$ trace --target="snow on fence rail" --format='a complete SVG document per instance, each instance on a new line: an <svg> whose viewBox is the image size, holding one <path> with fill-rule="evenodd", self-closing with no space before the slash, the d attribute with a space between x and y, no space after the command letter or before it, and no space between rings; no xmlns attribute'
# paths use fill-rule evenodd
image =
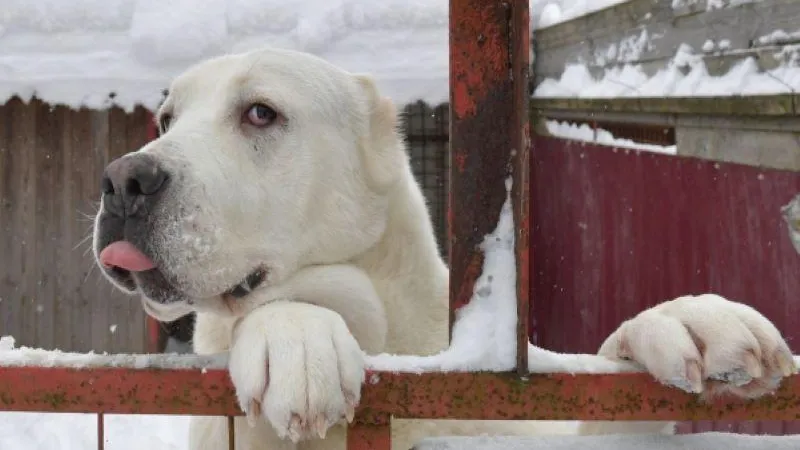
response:
<svg viewBox="0 0 800 450"><path fill-rule="evenodd" d="M630 0L567 22L536 30L534 72L537 97L631 97L755 95L796 93L800 85L800 69L798 65L800 37L800 3L793 0L761 0L757 1L709 0L678 1L668 0Z"/></svg>

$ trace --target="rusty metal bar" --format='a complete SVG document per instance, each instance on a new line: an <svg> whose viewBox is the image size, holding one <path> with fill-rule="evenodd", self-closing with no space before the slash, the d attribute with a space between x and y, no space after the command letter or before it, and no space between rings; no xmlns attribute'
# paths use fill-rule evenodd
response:
<svg viewBox="0 0 800 450"><path fill-rule="evenodd" d="M391 450L391 428L389 416L383 416L374 423L353 422L348 428L347 435L347 450Z"/></svg>
<svg viewBox="0 0 800 450"><path fill-rule="evenodd" d="M104 431L105 433L104 424L104 413L97 413L97 450L104 450L105 446L105 442Z"/></svg>
<svg viewBox="0 0 800 450"><path fill-rule="evenodd" d="M514 178L515 226L523 232L517 234L520 340L527 348L527 321L529 273L528 240L528 179L527 82L529 37L528 36L528 0L450 0L450 118L451 166L448 220L450 252L450 323L452 328L456 310L468 303L472 295L475 282L482 270L483 255L478 246L495 227L506 196L505 181L511 174ZM518 367L524 372L527 367L527 354L519 345Z"/></svg>
<svg viewBox="0 0 800 450"><path fill-rule="evenodd" d="M234 416L228 416L227 419L228 446L228 450L236 450L235 439L235 420Z"/></svg>
<svg viewBox="0 0 800 450"><path fill-rule="evenodd" d="M515 374L477 373L438 373L418 374L376 372L367 375L374 383L365 384L356 417L357 423L389 426L387 418L529 420L800 420L800 376L788 377L774 395L751 401L730 400L706 404L693 395L659 384L646 374L578 375L561 374L533 375L523 380ZM233 416L241 415L227 370L164 370L108 368L86 370L59 368L20 367L16 368L0 368L0 410L121 414L167 414Z"/></svg>
<svg viewBox="0 0 800 450"><path fill-rule="evenodd" d="M511 145L511 173L513 181L511 195L515 228L515 242L517 286L517 373L525 376L528 372L528 347L530 332L530 311L532 299L530 288L530 278L533 272L531 266L530 228L531 224L530 214L531 206L530 183L531 169L530 158L531 144L529 122L529 96L528 92L531 43L529 5L528 1L509 2L509 40L511 44L512 108L512 117L510 129Z"/></svg>

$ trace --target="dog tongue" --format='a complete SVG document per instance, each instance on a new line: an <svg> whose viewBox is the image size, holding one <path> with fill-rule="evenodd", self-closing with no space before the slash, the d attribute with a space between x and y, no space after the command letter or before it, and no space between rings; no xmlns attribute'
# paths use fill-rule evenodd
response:
<svg viewBox="0 0 800 450"><path fill-rule="evenodd" d="M133 272L141 272L155 268L155 264L139 250L127 241L117 241L104 248L100 253L99 258L101 263L107 267L116 267Z"/></svg>

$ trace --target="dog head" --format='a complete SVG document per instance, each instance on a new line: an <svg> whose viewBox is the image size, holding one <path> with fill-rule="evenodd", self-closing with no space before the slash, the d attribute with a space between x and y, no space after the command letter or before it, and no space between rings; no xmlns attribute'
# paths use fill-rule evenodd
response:
<svg viewBox="0 0 800 450"><path fill-rule="evenodd" d="M369 77L350 74L312 55L269 49L211 59L192 67L174 80L157 116L161 137L107 165L103 178L101 207L95 223L93 244L96 258L108 278L124 291L143 293L147 312L162 320L170 320L220 301L221 297L265 285L277 284L302 266L350 261L377 243L386 228L389 193L409 163L398 132L396 113L390 101L381 97Z"/></svg>

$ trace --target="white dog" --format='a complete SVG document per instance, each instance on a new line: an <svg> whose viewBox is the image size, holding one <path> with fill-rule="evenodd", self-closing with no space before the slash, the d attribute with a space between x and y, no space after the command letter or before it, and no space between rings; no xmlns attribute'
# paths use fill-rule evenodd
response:
<svg viewBox="0 0 800 450"><path fill-rule="evenodd" d="M392 103L380 96L369 77L350 74L312 56L289 51L263 50L204 61L177 77L158 115L162 137L108 165L103 181L102 209L96 220L94 248L105 273L121 289L142 294L145 309L159 320L173 320L193 310L198 313L193 347L200 354L230 351L230 372L247 420L236 421L239 449L344 449L344 420L352 417L364 375L363 353L435 354L448 345L448 270L439 255L425 201L411 172ZM623 324L601 347L604 356L637 360L659 379L700 393L728 389L741 396L762 395L795 369L787 346L773 325L752 308L713 296L702 299L684 298L662 304ZM431 434L484 432L524 434L556 431L548 425L520 422L464 423L435 421L400 421L392 428L395 448L409 448L417 438ZM198 418L191 431L192 449L226 449L225 419ZM583 427L583 432L664 430L665 423L617 425L599 424Z"/></svg>

